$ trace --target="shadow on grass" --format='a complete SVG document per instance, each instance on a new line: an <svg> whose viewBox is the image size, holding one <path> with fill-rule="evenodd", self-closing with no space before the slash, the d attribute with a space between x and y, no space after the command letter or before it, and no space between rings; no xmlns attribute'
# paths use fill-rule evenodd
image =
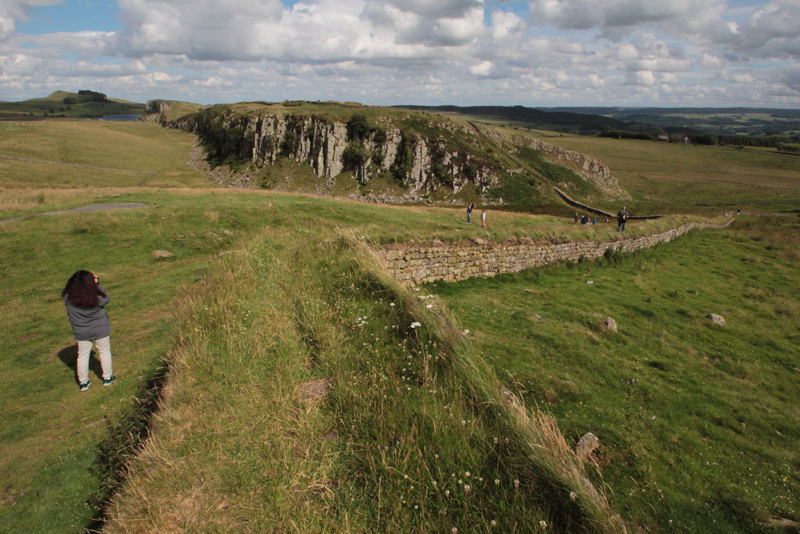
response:
<svg viewBox="0 0 800 534"><path fill-rule="evenodd" d="M60 350L57 357L70 369L72 370L74 379L76 384L79 383L77 375L77 361L78 353L77 344L73 344ZM102 369L100 361L96 357L94 350L90 354L89 367L89 371L95 375L100 380L102 380Z"/></svg>
<svg viewBox="0 0 800 534"><path fill-rule="evenodd" d="M115 416L108 420L107 435L97 444L95 462L91 470L101 483L89 496L86 504L93 508L94 516L86 528L86 532L102 532L109 511L108 507L111 499L120 488L127 476L131 463L150 434L152 417L159 407L169 370L167 361L161 360L152 371L149 377L139 385L136 394L130 398L134 401ZM96 364L100 370L100 363L93 359Z"/></svg>

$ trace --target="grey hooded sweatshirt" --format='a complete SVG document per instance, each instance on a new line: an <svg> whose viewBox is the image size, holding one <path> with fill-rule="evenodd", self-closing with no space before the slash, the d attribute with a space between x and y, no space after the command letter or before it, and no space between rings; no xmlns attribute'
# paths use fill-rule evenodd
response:
<svg viewBox="0 0 800 534"><path fill-rule="evenodd" d="M86 308L79 307L71 303L67 295L65 295L64 300L67 310L68 316L76 341L92 341L103 338L110 335L111 329L110 321L104 308L110 301L110 297L104 297L100 296L98 306ZM100 284L99 287L105 294L105 291Z"/></svg>

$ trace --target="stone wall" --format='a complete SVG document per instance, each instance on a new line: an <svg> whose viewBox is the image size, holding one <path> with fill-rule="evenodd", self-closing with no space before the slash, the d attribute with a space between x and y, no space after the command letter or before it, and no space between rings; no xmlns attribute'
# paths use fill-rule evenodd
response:
<svg viewBox="0 0 800 534"><path fill-rule="evenodd" d="M663 233L642 237L603 243L587 241L556 243L546 243L525 239L496 243L478 239L473 241L467 240L453 244L446 244L440 241L421 243L389 244L376 251L379 260L396 279L411 284L438 281L457 281L472 277L492 277L498 274L518 272L522 270L564 260L577 261L583 256L592 260L601 257L609 248L623 252L629 252L669 242L696 228L722 228L730 224L732 220L725 225L689 223Z"/></svg>

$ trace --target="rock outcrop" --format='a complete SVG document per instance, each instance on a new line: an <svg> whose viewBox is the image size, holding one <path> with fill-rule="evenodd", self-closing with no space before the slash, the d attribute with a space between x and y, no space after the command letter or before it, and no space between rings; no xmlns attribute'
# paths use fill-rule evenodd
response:
<svg viewBox="0 0 800 534"><path fill-rule="evenodd" d="M475 123L475 128L479 130L481 134L491 139L500 146L526 146L544 152L552 161L561 163L571 168L586 181L591 183L606 194L610 199L626 199L631 197L620 187L616 178L612 176L610 169L601 161L589 156L560 148L530 137L517 135L507 135L495 129Z"/></svg>
<svg viewBox="0 0 800 534"><path fill-rule="evenodd" d="M145 107L145 111L138 120L146 122L153 122L163 124L166 122L167 113L171 107L171 103L169 101L161 100L148 100Z"/></svg>
<svg viewBox="0 0 800 534"><path fill-rule="evenodd" d="M594 158L562 149L529 137L505 134L490 127L439 115L418 114L398 115L394 110L368 119L364 113L357 122L358 113L344 108L359 106L336 103L281 103L252 102L208 108L205 113L193 113L171 121L163 119L170 111L170 102L150 101L147 106L149 112L167 127L180 129L198 134L207 152L217 161L224 161L229 157L252 162L257 167L272 165L283 159L310 166L317 178L325 181L317 185L317 191L332 190L339 174L349 170L362 185L379 176L396 182L404 191L400 201L412 202L444 187L452 199L465 189L474 191L483 197L483 201L504 204L501 195L487 195L493 188L510 185L511 203L527 202L530 197L543 196L541 186L543 182L574 190L597 200L598 194L608 200L628 197L603 163ZM554 170L559 167L570 169L566 172ZM527 149L537 152L533 157Z"/></svg>
<svg viewBox="0 0 800 534"><path fill-rule="evenodd" d="M323 178L331 185L335 177L346 170L352 170L360 182L365 184L379 173L391 171L401 180L408 196L413 196L432 191L446 184L456 194L470 184L483 193L501 182L491 163L482 158L478 149L471 153L464 149L465 145L478 146L477 140L467 138L466 128L458 128L447 121L429 124L432 133L407 132L386 120L363 136L353 136L345 123L315 115L305 116L279 112L268 112L241 116L229 115L221 119L223 153L233 153L260 166L275 164L280 157L286 157L295 162L309 164L318 178ZM189 116L165 125L202 134L203 117ZM450 142L442 135L435 136L436 130L450 133L461 138L458 144ZM160 111L160 103L148 101L148 111Z"/></svg>

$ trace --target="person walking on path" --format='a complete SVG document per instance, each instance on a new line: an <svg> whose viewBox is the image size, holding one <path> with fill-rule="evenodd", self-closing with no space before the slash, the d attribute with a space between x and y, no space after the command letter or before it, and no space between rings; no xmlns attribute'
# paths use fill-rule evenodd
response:
<svg viewBox="0 0 800 534"><path fill-rule="evenodd" d="M485 228L486 228L486 212L487 211L483 210L481 215L482 227Z"/></svg>
<svg viewBox="0 0 800 534"><path fill-rule="evenodd" d="M623 206L623 209L619 211L617 215L618 225L617 231L624 231L626 222L628 217L627 208Z"/></svg>
<svg viewBox="0 0 800 534"><path fill-rule="evenodd" d="M577 211L574 216L574 220L576 224L577 223L579 218L579 215Z"/></svg>
<svg viewBox="0 0 800 534"><path fill-rule="evenodd" d="M467 208L467 221L468 223L472 222L470 220L471 212L473 211L474 207L474 203L470 203Z"/></svg>
<svg viewBox="0 0 800 534"><path fill-rule="evenodd" d="M96 346L100 359L102 369L103 385L108 386L117 379L112 373L112 357L110 349L110 339L111 325L107 314L104 308L110 301L109 297L95 275L89 271L79 270L70 277L62 293L62 297L66 306L69 321L78 347L77 372L80 391L86 391L89 387L89 360L93 341Z"/></svg>

